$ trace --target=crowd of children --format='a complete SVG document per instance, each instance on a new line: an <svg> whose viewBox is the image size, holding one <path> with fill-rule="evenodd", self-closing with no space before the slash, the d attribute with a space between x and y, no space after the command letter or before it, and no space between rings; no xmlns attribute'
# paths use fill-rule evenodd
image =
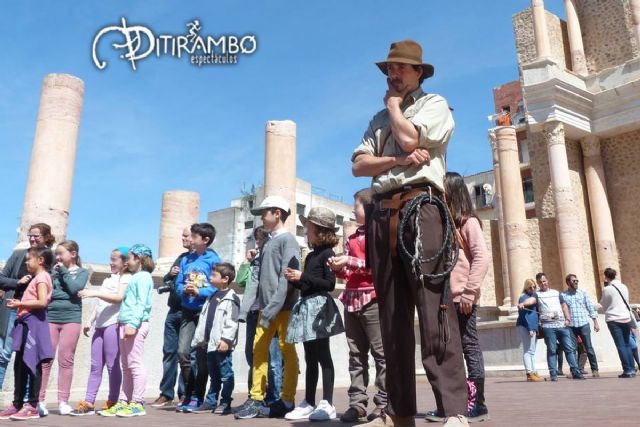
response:
<svg viewBox="0 0 640 427"><path fill-rule="evenodd" d="M302 263L297 239L284 228L291 211L288 202L280 196L268 196L252 213L261 216L263 225L254 231L256 247L247 252L247 265L240 268L238 280L245 289L242 300L230 286L237 278L234 265L222 261L211 247L217 231L208 223L193 224L183 232L183 252L164 279L170 308L165 325L164 376L161 385L161 395L152 406L165 406L172 403L177 371L168 362L171 351L177 354L180 376L178 412L232 414L238 419L261 417L320 420L336 419L337 411L333 401L334 373L330 337L345 332L349 350L349 404L340 417L343 422L372 421L381 416L386 406L385 362L375 288L370 270L365 266L365 205L371 202L371 190L362 190L354 195L354 215L360 227L346 240L344 253L333 253L338 241L335 215L330 209L317 207L301 218L310 252ZM89 273L81 266L78 243L68 240L57 245L54 256L50 228L45 224L35 224L30 232L31 248L24 253L26 272L13 271L20 254L13 255L0 281L13 274L15 294L7 298L6 306L15 312L15 327L8 331L15 354L15 388L13 404L0 413L0 419L24 420L48 415L44 396L56 350L58 354L58 412L63 415L82 416L96 413L106 417L131 417L145 415L146 372L144 354L152 305L154 263L151 250L143 245L119 246L110 253L111 274L98 290L85 288ZM92 330L90 372L85 396L73 410L69 404L74 354L81 331L87 338ZM232 360L240 323L246 323L249 395L244 404L231 408L235 379ZM302 343L306 365L304 399L296 405L295 400L299 369L295 343ZM369 353L376 363L374 406L368 413ZM100 409L95 405L105 366L108 374L108 398ZM330 293L335 289L336 277L347 281L340 298L345 310L342 316ZM82 303L90 298L96 301L88 322L81 326ZM322 398L316 403L316 391L320 373L322 378ZM167 343L167 327L176 338Z"/></svg>

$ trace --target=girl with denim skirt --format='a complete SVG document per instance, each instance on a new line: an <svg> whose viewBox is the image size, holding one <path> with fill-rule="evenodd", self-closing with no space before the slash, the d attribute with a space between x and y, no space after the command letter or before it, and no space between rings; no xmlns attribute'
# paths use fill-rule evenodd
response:
<svg viewBox="0 0 640 427"><path fill-rule="evenodd" d="M301 299L294 305L287 330L286 341L292 343L302 342L305 351L306 373L306 393L303 402L284 416L288 420L305 419L320 421L336 418L336 410L332 403L334 379L334 368L331 356L329 338L345 331L337 306L329 293L334 290L336 277L328 266L328 260L335 256L333 248L339 241L336 235L335 214L329 209L320 207L311 209L308 218L300 215L300 219L304 226L309 246L314 250L307 255L303 272L289 268L285 271L285 278L301 291ZM318 379L318 363L322 367L323 389L323 398L315 407L315 396Z"/></svg>

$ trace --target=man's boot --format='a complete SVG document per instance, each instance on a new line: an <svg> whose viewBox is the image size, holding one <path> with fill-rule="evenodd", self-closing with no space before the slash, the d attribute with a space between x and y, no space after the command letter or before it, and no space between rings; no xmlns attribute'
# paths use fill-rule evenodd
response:
<svg viewBox="0 0 640 427"><path fill-rule="evenodd" d="M488 409L485 404L484 389L485 379L483 378L468 379L473 382L475 386L476 391L475 398L475 403L473 407L469 410L468 418L468 422L478 422L485 421L490 419L488 412Z"/></svg>

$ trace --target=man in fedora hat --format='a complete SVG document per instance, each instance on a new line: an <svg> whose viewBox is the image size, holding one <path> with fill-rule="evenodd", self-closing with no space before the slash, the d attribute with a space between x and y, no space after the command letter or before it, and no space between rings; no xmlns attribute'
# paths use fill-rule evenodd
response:
<svg viewBox="0 0 640 427"><path fill-rule="evenodd" d="M434 392L438 411L446 416L445 426L467 425L467 392L459 329L455 309L446 292L447 278L420 278L414 272L410 261L403 257L398 246L398 225L401 218L407 215L411 218L401 230L402 242L408 247L414 248L416 235L420 236L423 260L432 257L443 244L443 220L437 206L428 202L421 205L418 212L407 212L408 201L426 194L443 201L446 147L455 127L449 106L442 96L422 92L421 83L434 74L434 66L422 62L422 47L412 39L392 43L386 60L375 64L387 77L387 89L384 99L385 108L374 116L352 158L352 168L354 176L371 176L374 202L367 212L367 261L372 270L379 306L384 351L386 356L388 405L385 415L366 426L415 426L416 411L414 314L417 307L420 329L422 362ZM433 261L420 263L422 272L436 275L443 272L451 263L441 257L435 257ZM413 219L418 213L421 217L418 225Z"/></svg>

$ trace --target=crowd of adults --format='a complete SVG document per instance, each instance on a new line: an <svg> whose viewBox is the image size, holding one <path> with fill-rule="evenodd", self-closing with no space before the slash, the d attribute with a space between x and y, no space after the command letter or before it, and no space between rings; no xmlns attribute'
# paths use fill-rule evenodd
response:
<svg viewBox="0 0 640 427"><path fill-rule="evenodd" d="M591 322L596 333L600 331L597 310L587 293L579 287L579 278L572 273L565 277L566 290L562 292L550 288L547 275L541 272L536 275L536 279L527 279L518 302L519 313L517 325L523 344L523 360L528 382L537 382L546 380L537 373L535 365L536 340L543 337L547 350L547 365L551 381L557 381L559 376L563 376L562 359L563 353L570 368L571 378L578 380L585 379L585 365L588 360L592 377L600 377L597 359L591 336ZM617 273L613 268L607 268L604 272L604 285L600 302L605 317L605 321L615 344L622 366L621 378L633 378L640 367L637 344L639 312L629 306L629 292L627 286L616 279Z"/></svg>

